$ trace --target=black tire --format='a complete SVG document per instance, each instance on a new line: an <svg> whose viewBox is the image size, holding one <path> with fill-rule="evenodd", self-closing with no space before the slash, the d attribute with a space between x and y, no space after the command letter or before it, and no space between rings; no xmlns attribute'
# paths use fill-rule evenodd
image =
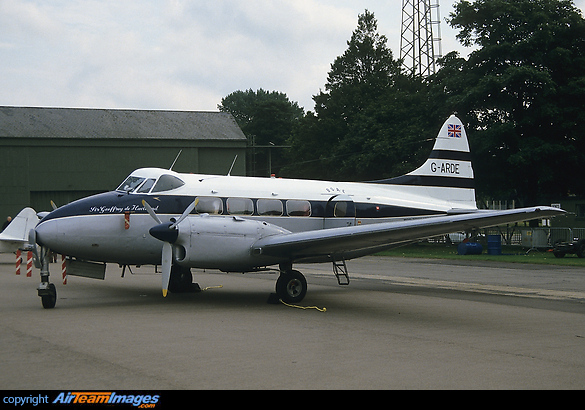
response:
<svg viewBox="0 0 585 410"><path fill-rule="evenodd" d="M585 239L580 239L576 244L576 255L580 258L581 258L585 257Z"/></svg>
<svg viewBox="0 0 585 410"><path fill-rule="evenodd" d="M181 267L173 264L171 271L169 285L169 291L172 293L186 293L192 291L192 282L193 278L191 273L190 268Z"/></svg>
<svg viewBox="0 0 585 410"><path fill-rule="evenodd" d="M51 309L55 307L57 298L57 294L55 285L51 283L48 286L47 292L41 296L41 300L43 308L47 309Z"/></svg>
<svg viewBox="0 0 585 410"><path fill-rule="evenodd" d="M292 271L282 272L281 273L276 283L276 293L281 300L287 303L297 303L303 300L307 291L307 283L305 278L299 271L291 270Z"/></svg>

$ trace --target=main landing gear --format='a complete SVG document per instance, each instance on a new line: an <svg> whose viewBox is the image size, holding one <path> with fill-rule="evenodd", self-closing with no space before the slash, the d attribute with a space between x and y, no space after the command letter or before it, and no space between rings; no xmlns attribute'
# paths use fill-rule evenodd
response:
<svg viewBox="0 0 585 410"><path fill-rule="evenodd" d="M284 302L294 304L303 300L307 292L307 282L302 273L296 270L292 269L292 264L281 264L279 267L280 271L280 275L276 283L276 294L271 294L267 303L278 303L279 299ZM344 259L338 260L332 259L333 268L333 272L337 279L339 285L348 286L350 281L346 264Z"/></svg>
<svg viewBox="0 0 585 410"><path fill-rule="evenodd" d="M189 268L182 267L177 265L172 265L171 269L169 285L169 291L172 293L181 293L200 292L201 290L199 284L192 281L193 279L192 274Z"/></svg>
<svg viewBox="0 0 585 410"><path fill-rule="evenodd" d="M280 266L280 275L276 283L276 294L281 300L287 303L298 303L305 297L307 290L307 283L305 277L298 271L292 269L292 266Z"/></svg>
<svg viewBox="0 0 585 410"><path fill-rule="evenodd" d="M281 272L276 284L276 292L280 299L288 303L298 303L305 297L307 290L307 283L305 278L299 271L293 270Z"/></svg>

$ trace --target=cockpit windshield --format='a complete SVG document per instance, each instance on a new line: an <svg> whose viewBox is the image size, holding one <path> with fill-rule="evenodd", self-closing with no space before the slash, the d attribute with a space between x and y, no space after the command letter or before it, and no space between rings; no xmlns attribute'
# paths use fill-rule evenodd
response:
<svg viewBox="0 0 585 410"><path fill-rule="evenodd" d="M144 178L134 176L130 176L115 190L119 191L126 192L128 193L133 191L146 179Z"/></svg>
<svg viewBox="0 0 585 410"><path fill-rule="evenodd" d="M158 178L158 182L155 178L146 178L135 176L130 176L115 190L127 193L147 193L152 190L153 193L167 191L181 187L184 183L182 180L172 175L164 174Z"/></svg>

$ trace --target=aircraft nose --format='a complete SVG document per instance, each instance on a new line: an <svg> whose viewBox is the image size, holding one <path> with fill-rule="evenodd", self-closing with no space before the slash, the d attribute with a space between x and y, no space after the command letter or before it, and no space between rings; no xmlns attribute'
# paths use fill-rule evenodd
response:
<svg viewBox="0 0 585 410"><path fill-rule="evenodd" d="M36 226L34 230L34 237L36 241L39 245L46 246L50 247L51 245L52 239L56 237L57 229L55 221L47 221Z"/></svg>
<svg viewBox="0 0 585 410"><path fill-rule="evenodd" d="M166 223L160 224L153 227L149 230L150 235L164 242L173 243L177 240L178 236L178 229L172 229L169 227L173 224L170 222Z"/></svg>

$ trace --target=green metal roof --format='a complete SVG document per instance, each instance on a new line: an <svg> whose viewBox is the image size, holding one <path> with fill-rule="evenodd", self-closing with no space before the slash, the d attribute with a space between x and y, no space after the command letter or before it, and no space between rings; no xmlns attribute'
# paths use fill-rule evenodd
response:
<svg viewBox="0 0 585 410"><path fill-rule="evenodd" d="M245 141L246 138L231 114L222 112L178 111L103 109L65 108L45 108L0 106L0 138L63 138L86 139L125 139L210 140L232 140Z"/></svg>

